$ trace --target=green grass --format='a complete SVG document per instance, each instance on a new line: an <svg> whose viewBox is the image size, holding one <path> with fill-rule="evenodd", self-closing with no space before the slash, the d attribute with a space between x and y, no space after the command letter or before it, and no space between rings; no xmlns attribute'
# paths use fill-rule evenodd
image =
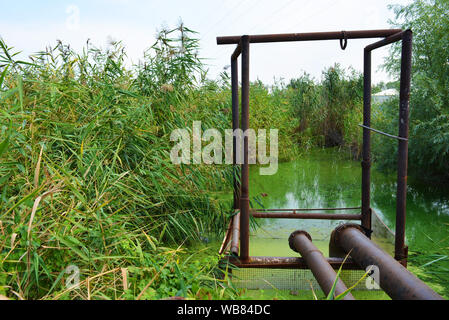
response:
<svg viewBox="0 0 449 320"><path fill-rule="evenodd" d="M255 300L314 300L315 298L311 290L287 291L289 290L247 290L244 294L248 300L254 299ZM362 291L356 290L351 292L356 300L391 300L386 293L382 291ZM321 290L316 293L318 299L322 300L326 299L324 294Z"/></svg>

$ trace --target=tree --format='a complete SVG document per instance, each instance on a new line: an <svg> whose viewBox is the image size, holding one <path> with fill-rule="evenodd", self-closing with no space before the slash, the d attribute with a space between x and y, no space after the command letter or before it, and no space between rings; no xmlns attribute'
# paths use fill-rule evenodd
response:
<svg viewBox="0 0 449 320"><path fill-rule="evenodd" d="M449 180L449 0L415 0L411 4L403 6L399 5L389 6L395 12L395 19L390 22L392 26L404 29L410 28L413 32L412 84L410 106L409 168L411 172L427 174L422 177L429 175L443 177ZM400 68L401 46L399 42L393 46L384 66L392 75L398 77ZM388 130L397 129L398 110L396 105L385 109L390 116L383 117L385 123L379 124ZM381 164L392 164L392 160L396 153L392 152L393 145L386 143L379 148Z"/></svg>

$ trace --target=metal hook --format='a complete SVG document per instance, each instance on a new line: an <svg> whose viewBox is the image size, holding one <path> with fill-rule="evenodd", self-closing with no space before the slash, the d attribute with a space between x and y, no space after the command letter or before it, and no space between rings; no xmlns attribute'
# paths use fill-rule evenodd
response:
<svg viewBox="0 0 449 320"><path fill-rule="evenodd" d="M340 46L342 50L345 50L347 46L347 35L345 31L342 31L342 38L340 40Z"/></svg>

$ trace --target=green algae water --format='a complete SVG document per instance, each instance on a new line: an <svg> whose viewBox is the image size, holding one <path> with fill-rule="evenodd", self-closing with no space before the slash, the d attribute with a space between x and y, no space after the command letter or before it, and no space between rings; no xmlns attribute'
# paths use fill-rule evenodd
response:
<svg viewBox="0 0 449 320"><path fill-rule="evenodd" d="M325 149L312 151L291 162L279 164L278 172L271 176L261 176L257 167L251 168L250 177L250 192L251 204L254 208L281 209L304 208L357 207L361 205L361 167L360 162L347 160L344 155L333 149ZM408 186L407 203L406 241L411 251L420 252L433 249L436 243L449 245L449 190L438 186L431 186L415 185L411 179ZM286 244L288 237L293 230L304 229L312 235L314 241L322 247L323 253L327 253L329 234L341 221L304 220L288 219L258 219L259 228L252 231L250 245L251 255L271 255L275 253L290 256L294 255ZM396 174L387 175L372 168L371 175L371 206L390 229L394 231L395 227L396 193ZM263 241L269 238L275 241ZM259 241L265 245L258 245Z"/></svg>
<svg viewBox="0 0 449 320"><path fill-rule="evenodd" d="M333 149L321 149L312 151L291 162L279 164L278 172L271 176L261 176L256 165L250 169L250 198L252 208L279 209L349 207L359 207L361 203L361 162L350 160L343 154ZM410 269L441 294L448 295L449 270L445 253L449 246L449 196L447 190L441 187L417 185L409 181L407 200L406 240L410 251ZM337 225L345 221L285 219L258 219L252 223L250 239L250 256L298 256L288 247L288 236L294 231L300 229L305 230L311 234L314 243L327 257L330 233ZM373 168L371 172L371 206L377 214L393 232L395 228L396 192L396 175L379 172ZM359 293L359 298L375 299L388 297L384 294ZM424 268L420 268L429 262L433 262ZM357 213L351 210L344 213ZM438 263L432 261L439 259Z"/></svg>

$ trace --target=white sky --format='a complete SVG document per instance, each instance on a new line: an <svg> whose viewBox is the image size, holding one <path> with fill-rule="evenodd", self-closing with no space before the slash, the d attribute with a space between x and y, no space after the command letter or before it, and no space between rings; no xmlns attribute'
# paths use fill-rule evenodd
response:
<svg viewBox="0 0 449 320"><path fill-rule="evenodd" d="M393 12L387 8L388 4L406 4L408 0L232 0L223 1L209 0L186 1L168 0L164 1L122 0L20 1L15 2L0 0L0 35L6 43L27 55L43 49L48 45L55 45L57 38L69 43L78 51L89 38L96 46L105 46L108 38L124 41L131 62L137 62L142 56L143 51L153 43L156 31L162 24L173 28L181 17L186 26L200 33L201 41L201 56L206 59L209 69L209 78L215 78L229 62L230 56L235 46L216 46L216 36L251 34L378 29L390 28L388 20L393 18ZM346 51L341 51L338 41L258 44L251 45L251 80L261 79L264 83L273 83L273 77L287 80L298 76L305 71L320 79L323 68L338 62L345 67L352 66L361 72L363 64L363 47L376 40L370 40L349 40ZM373 53L373 82L389 80L387 75L378 69L389 49L379 49Z"/></svg>

